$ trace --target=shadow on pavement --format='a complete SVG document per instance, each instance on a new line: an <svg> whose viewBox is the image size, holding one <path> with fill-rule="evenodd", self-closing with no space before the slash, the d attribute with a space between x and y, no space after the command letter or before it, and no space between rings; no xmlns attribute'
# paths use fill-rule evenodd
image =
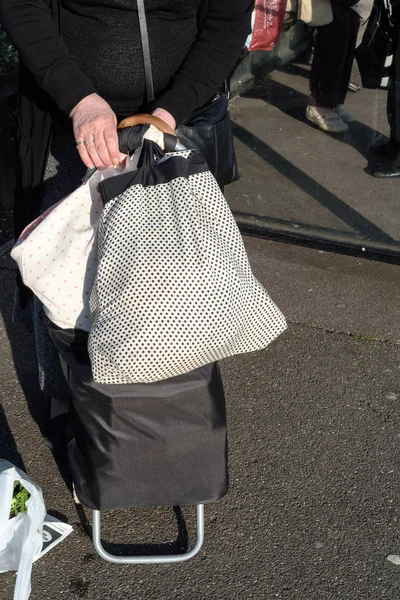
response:
<svg viewBox="0 0 400 600"><path fill-rule="evenodd" d="M45 408L44 403L37 380L37 368L35 359L33 334L27 329L14 324L12 317L14 298L15 279L16 269L12 260L9 256L9 251L12 246L12 242L4 246L1 258L0 276L2 281L0 293L0 314L6 336L9 344L16 377L25 397L30 414L38 426L42 429ZM17 449L17 444L7 423L6 412L12 410L12 400L15 396L11 393L14 389L13 378L3 380L2 389L3 406L0 415L0 429L2 456L8 459L15 464L24 468L22 459Z"/></svg>
<svg viewBox="0 0 400 600"><path fill-rule="evenodd" d="M14 324L12 317L12 305L14 300L10 293L8 297L0 296L0 312L8 339L10 344L14 367L18 381L25 397L32 418L42 432L45 424L47 409L46 403L39 386L37 372L37 367L35 353L35 346L33 333L23 326ZM28 312L25 316L28 324L29 322Z"/></svg>
<svg viewBox="0 0 400 600"><path fill-rule="evenodd" d="M306 61L303 65L298 58L296 64L291 63L285 67L278 69L279 71L286 72L290 73L291 75L303 77L308 80L310 75L310 63Z"/></svg>
<svg viewBox="0 0 400 600"><path fill-rule="evenodd" d="M18 450L16 442L12 433L9 427L7 419L4 410L0 405L0 429L1 451L0 457L9 461L22 470L26 471L22 457Z"/></svg>
<svg viewBox="0 0 400 600"><path fill-rule="evenodd" d="M323 186L319 184L311 177L291 163L267 144L237 123L232 123L234 136L280 173L324 207L354 230L368 240L387 245L400 246L394 239L365 217ZM280 220L281 224L293 225L291 221Z"/></svg>
<svg viewBox="0 0 400 600"><path fill-rule="evenodd" d="M257 85L248 92L244 97L261 99L273 106L285 114L300 121L309 124L305 117L305 113L308 100L307 95L278 81L272 80L264 81L261 85ZM344 134L341 135L324 132L324 134L336 140L340 140L344 143L350 145L369 161L369 168L373 167L376 161L371 156L369 150L370 146L376 143L378 140L382 142L388 141L388 138L379 133L374 129L363 123L357 121L349 125L350 130ZM307 69L300 66L291 65L290 68L282 70L282 72L303 76L309 75Z"/></svg>

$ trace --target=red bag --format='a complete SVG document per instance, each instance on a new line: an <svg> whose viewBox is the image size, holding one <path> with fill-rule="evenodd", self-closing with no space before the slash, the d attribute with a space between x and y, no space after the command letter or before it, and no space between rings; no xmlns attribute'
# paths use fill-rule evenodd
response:
<svg viewBox="0 0 400 600"><path fill-rule="evenodd" d="M255 9L255 18L252 37L249 49L250 51L259 50L263 50L268 51L273 49L277 45L282 28L287 2L287 0L256 0Z"/></svg>

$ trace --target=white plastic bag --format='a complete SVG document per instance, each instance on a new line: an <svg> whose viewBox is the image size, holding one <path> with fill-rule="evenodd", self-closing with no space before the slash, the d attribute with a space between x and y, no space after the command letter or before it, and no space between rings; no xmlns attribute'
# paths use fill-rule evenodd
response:
<svg viewBox="0 0 400 600"><path fill-rule="evenodd" d="M33 560L42 548L42 527L46 512L45 506L41 489L22 471L6 460L0 458L0 572L11 570L17 571L17 576L14 594L14 600L28 600L31 590L31 572ZM26 503L27 511L19 514L10 520L9 516L15 480L19 482L31 495Z"/></svg>

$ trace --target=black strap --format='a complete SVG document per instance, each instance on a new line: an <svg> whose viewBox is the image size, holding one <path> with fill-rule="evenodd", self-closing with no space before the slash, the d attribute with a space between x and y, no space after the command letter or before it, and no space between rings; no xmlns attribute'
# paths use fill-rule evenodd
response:
<svg viewBox="0 0 400 600"><path fill-rule="evenodd" d="M147 23L144 2L144 0L137 0L138 15L142 46L142 51L145 73L146 89L147 101L150 103L155 99L150 50L149 43ZM206 14L209 0L202 0L198 14L198 24L200 28ZM228 81L225 80L221 89L221 92L227 94L228 98L230 94Z"/></svg>
<svg viewBox="0 0 400 600"><path fill-rule="evenodd" d="M144 4L144 0L137 0L138 16L142 45L142 49L145 74L147 99L149 103L155 99L152 71L150 50L145 9Z"/></svg>

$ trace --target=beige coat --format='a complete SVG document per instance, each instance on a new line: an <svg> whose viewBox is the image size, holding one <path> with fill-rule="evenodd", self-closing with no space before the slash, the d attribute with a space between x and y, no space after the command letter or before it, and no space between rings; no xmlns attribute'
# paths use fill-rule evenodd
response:
<svg viewBox="0 0 400 600"><path fill-rule="evenodd" d="M297 7L297 11L298 19L304 22L311 27L316 27L326 25L333 21L333 14L330 0L298 0Z"/></svg>

